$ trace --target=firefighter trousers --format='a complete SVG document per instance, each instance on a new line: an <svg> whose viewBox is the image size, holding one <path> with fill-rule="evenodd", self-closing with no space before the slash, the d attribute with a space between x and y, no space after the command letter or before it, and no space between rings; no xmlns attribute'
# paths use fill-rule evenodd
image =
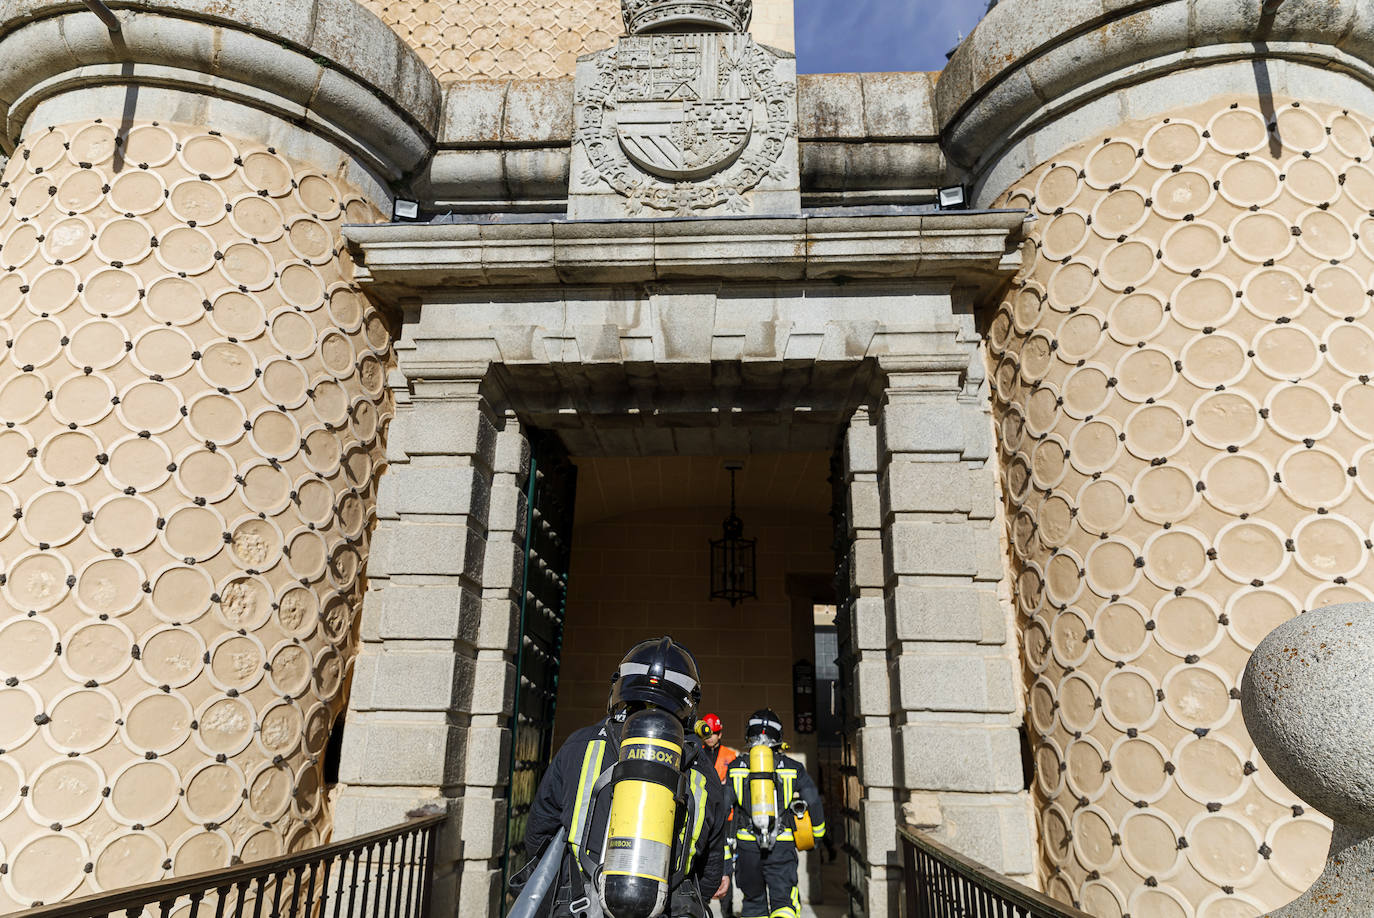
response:
<svg viewBox="0 0 1374 918"><path fill-rule="evenodd" d="M798 888L798 853L792 841L778 840L771 850L762 850L754 840L739 838L734 860L735 881L740 888L743 898L741 918L799 918L800 908Z"/></svg>

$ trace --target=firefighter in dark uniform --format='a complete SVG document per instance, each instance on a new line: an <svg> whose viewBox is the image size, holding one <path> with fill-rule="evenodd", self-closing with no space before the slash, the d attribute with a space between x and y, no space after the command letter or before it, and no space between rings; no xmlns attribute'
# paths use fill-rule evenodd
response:
<svg viewBox="0 0 1374 918"><path fill-rule="evenodd" d="M825 822L820 792L802 764L782 751L782 722L770 708L751 714L746 728L746 750L728 767L726 787L727 802L733 811L733 825L737 845L733 864L735 880L743 895L741 918L799 918L798 852L793 836L798 824L797 810L805 809L815 841L825 837Z"/></svg>
<svg viewBox="0 0 1374 918"><path fill-rule="evenodd" d="M573 733L556 754L540 784L528 816L524 846L534 860L561 827L567 830L567 845L548 913L553 918L649 918L659 914L672 918L706 918L709 901L724 888L726 816L724 790L693 733L700 693L697 665L689 650L666 637L638 644L626 654L613 676L607 718Z"/></svg>

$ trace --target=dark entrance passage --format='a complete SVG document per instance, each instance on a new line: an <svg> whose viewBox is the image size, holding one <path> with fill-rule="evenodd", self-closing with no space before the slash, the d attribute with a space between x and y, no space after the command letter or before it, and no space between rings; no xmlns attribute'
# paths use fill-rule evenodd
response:
<svg viewBox="0 0 1374 918"><path fill-rule="evenodd" d="M578 726L604 716L608 681L623 651L637 641L669 632L693 651L701 669L704 711L716 712L726 724L725 742L738 748L743 743L744 722L750 712L765 705L777 710L791 730L794 708L792 671L798 644L808 648L812 629L804 614L797 623L790 580L802 574L827 580L833 563L826 477L828 455L802 453L748 456L738 477L738 510L748 537L757 538L758 598L733 605L709 597L709 541L721 537L721 522L728 512L729 480L722 457L686 456L576 459L580 477L556 734L559 740Z"/></svg>
<svg viewBox="0 0 1374 918"><path fill-rule="evenodd" d="M724 744L743 749L746 718L756 708L771 707L781 716L792 753L804 761L818 782L823 782L816 704L816 604L833 603L834 551L828 452L797 452L723 456L577 457L578 483L566 626L560 663L554 747L577 728L604 716L609 680L623 652L639 640L670 633L696 655L702 676L702 712L715 712L725 724ZM745 536L757 539L757 597L734 606L710 598L710 541L721 537L722 521L729 511L730 482L725 462L742 458L744 467L737 475L737 513L744 520ZM800 889L804 903L822 901L822 849L802 856ZM843 903L842 875L826 900ZM840 817L838 798L828 824Z"/></svg>

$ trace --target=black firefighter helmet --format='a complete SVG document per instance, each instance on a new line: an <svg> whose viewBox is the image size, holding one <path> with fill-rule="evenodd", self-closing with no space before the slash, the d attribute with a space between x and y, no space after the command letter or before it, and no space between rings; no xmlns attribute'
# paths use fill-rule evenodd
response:
<svg viewBox="0 0 1374 918"><path fill-rule="evenodd" d="M746 733L747 746L753 746L765 743L776 748L782 743L782 723L778 715L771 709L760 709L751 714L747 722Z"/></svg>
<svg viewBox="0 0 1374 918"><path fill-rule="evenodd" d="M645 641L636 645L625 655L612 678L612 688L607 709L612 716L621 713L631 704L651 704L667 710L689 727L694 721L701 694L696 659L686 647L665 636L660 639Z"/></svg>

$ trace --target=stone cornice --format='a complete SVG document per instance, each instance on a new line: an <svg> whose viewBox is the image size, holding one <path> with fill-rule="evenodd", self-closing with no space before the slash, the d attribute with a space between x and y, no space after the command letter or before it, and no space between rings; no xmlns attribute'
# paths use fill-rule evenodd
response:
<svg viewBox="0 0 1374 918"><path fill-rule="evenodd" d="M349 226L345 232L359 265L356 280L381 298L393 301L457 287L630 283L689 280L780 282L811 280L949 278L964 286L992 288L1017 269L1024 214L1016 210L935 214L491 224L398 224Z"/></svg>
<svg viewBox="0 0 1374 918"><path fill-rule="evenodd" d="M112 35L83 4L69 0L0 0L0 104L4 105L3 146L11 150L37 104L60 94L108 84L153 86L230 99L307 126L351 152L376 173L393 182L410 174L430 156L438 128L440 104L439 86L418 56L387 26L353 0L238 0L220 5L198 0L110 0L122 30Z"/></svg>
<svg viewBox="0 0 1374 918"><path fill-rule="evenodd" d="M1109 93L1182 71L1240 59L1278 59L1345 74L1374 87L1374 6L1363 0L1333 0L1321 3L1293 0L1281 4L1273 14L1265 15L1258 0L1001 0L959 47L937 81L933 98L941 126L942 145L952 164L978 175L1020 139ZM1198 98L1209 95L1208 77L1198 76Z"/></svg>

